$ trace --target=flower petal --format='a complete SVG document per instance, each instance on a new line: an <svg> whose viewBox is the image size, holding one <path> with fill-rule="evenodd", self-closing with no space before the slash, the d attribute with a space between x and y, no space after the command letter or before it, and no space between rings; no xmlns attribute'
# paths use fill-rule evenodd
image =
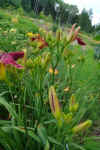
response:
<svg viewBox="0 0 100 150"><path fill-rule="evenodd" d="M87 43L83 42L81 38L77 37L76 38L76 39L79 45L81 45L85 46L86 44Z"/></svg>
<svg viewBox="0 0 100 150"><path fill-rule="evenodd" d="M24 56L24 52L12 52L8 53L8 55L12 56L14 60L18 60L19 58L23 58Z"/></svg>
<svg viewBox="0 0 100 150"><path fill-rule="evenodd" d="M3 54L0 60L0 62L6 65L10 65L9 64L19 69L22 69L24 67L22 66L18 64L17 64L15 60L19 58L17 57L21 58L21 54L19 57L19 55L15 56L15 54L12 58L12 55L6 53L4 54ZM13 54L13 53L12 52L12 54ZM15 58L14 59L14 57L15 57Z"/></svg>

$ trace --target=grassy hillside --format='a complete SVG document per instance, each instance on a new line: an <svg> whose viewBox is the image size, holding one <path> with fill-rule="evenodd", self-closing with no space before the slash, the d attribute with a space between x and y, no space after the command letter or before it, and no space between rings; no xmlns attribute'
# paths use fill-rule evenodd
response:
<svg viewBox="0 0 100 150"><path fill-rule="evenodd" d="M65 149L67 143L70 150L100 150L100 117L100 60L94 58L94 50L100 43L92 39L92 35L87 35L80 32L79 36L86 44L86 46L82 46L74 43L74 42L68 44L67 40L69 28L68 27L64 27L62 32L59 28L56 33L52 33L51 31L53 23L46 20L28 17L23 15L23 12L19 12L0 9L0 148L3 150L13 150L16 146L16 150L30 150L34 149L41 150L60 150ZM21 65L22 69L11 62L11 59L6 60L1 56L7 52L18 52L16 51L24 53L24 57L20 56L21 59L16 62ZM20 54L18 56L14 56L12 60L16 61ZM4 60L8 64L5 66Z"/></svg>

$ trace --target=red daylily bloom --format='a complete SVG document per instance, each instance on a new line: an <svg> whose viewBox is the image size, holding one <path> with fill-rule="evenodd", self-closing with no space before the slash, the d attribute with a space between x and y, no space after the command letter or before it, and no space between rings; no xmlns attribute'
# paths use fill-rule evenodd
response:
<svg viewBox="0 0 100 150"><path fill-rule="evenodd" d="M34 35L31 39L32 41L41 39L40 34L32 34Z"/></svg>
<svg viewBox="0 0 100 150"><path fill-rule="evenodd" d="M49 43L45 42L45 40L41 38L42 39L37 40L42 44L38 47L41 49L48 46L48 44Z"/></svg>
<svg viewBox="0 0 100 150"><path fill-rule="evenodd" d="M5 65L11 65L19 69L22 69L24 67L22 66L21 65L16 63L16 62L19 58L23 58L24 56L24 52L13 52L7 53L3 52L5 53L1 53L0 58L0 63L1 63Z"/></svg>
<svg viewBox="0 0 100 150"><path fill-rule="evenodd" d="M40 43L42 44L38 47L41 49L47 46L48 46L48 44L44 39L40 37L40 34L35 35L37 36L31 38L31 41L35 41L36 40Z"/></svg>
<svg viewBox="0 0 100 150"><path fill-rule="evenodd" d="M78 37L79 32L80 30L80 26L78 26L75 30L76 24L73 24L72 28L71 29L67 38L67 40L70 42L74 42L72 41L77 40L78 44L84 46L86 45L86 43L82 41L82 39Z"/></svg>
<svg viewBox="0 0 100 150"><path fill-rule="evenodd" d="M87 44L83 41L82 40L82 39L78 37L76 37L76 39L79 45L85 46Z"/></svg>

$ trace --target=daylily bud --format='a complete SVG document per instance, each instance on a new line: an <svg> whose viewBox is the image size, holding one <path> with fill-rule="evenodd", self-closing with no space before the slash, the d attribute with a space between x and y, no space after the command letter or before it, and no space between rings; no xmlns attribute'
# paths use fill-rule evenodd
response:
<svg viewBox="0 0 100 150"><path fill-rule="evenodd" d="M23 61L24 65L26 65L27 57L27 49L25 47L23 50L24 54Z"/></svg>
<svg viewBox="0 0 100 150"><path fill-rule="evenodd" d="M31 58L29 58L26 62L26 67L31 68L35 67L34 66L33 62Z"/></svg>
<svg viewBox="0 0 100 150"><path fill-rule="evenodd" d="M12 28L11 30L10 28L10 32L16 33L16 29Z"/></svg>
<svg viewBox="0 0 100 150"><path fill-rule="evenodd" d="M39 65L41 65L41 58L42 60L41 56L37 56L34 60L33 62L34 66Z"/></svg>
<svg viewBox="0 0 100 150"><path fill-rule="evenodd" d="M59 120L61 117L61 108L57 97L56 92L53 86L51 86L49 90L49 101L51 109L52 112L56 119Z"/></svg>
<svg viewBox="0 0 100 150"><path fill-rule="evenodd" d="M78 109L79 105L80 104L76 103L75 96L73 94L70 99L69 106L69 111L72 112L76 112Z"/></svg>
<svg viewBox="0 0 100 150"><path fill-rule="evenodd" d="M67 38L68 43L70 41L71 41L73 36L76 24L73 24L73 25L69 34Z"/></svg>
<svg viewBox="0 0 100 150"><path fill-rule="evenodd" d="M53 74L53 70L50 66L49 71L50 72L48 73Z"/></svg>
<svg viewBox="0 0 100 150"><path fill-rule="evenodd" d="M72 113L67 113L69 114L63 114L64 121L67 123L70 123L72 121L72 117L73 117Z"/></svg>
<svg viewBox="0 0 100 150"><path fill-rule="evenodd" d="M75 31L71 41L74 41L78 35L80 29L80 25L79 27L77 27Z"/></svg>
<svg viewBox="0 0 100 150"><path fill-rule="evenodd" d="M43 53L41 62L43 66L44 67L48 66L49 62L50 62L51 54L48 52L44 52L46 53Z"/></svg>
<svg viewBox="0 0 100 150"><path fill-rule="evenodd" d="M58 70L57 69L53 70L50 66L49 71L50 72L48 73L53 74L53 71L56 76L58 74Z"/></svg>
<svg viewBox="0 0 100 150"><path fill-rule="evenodd" d="M88 120L74 127L72 130L73 133L79 133L77 132L83 131L87 129L92 125L92 121L90 120Z"/></svg>
<svg viewBox="0 0 100 150"><path fill-rule="evenodd" d="M55 69L54 74L57 75L59 73L57 69Z"/></svg>
<svg viewBox="0 0 100 150"><path fill-rule="evenodd" d="M0 63L0 80L5 80L6 76L6 72L5 65L2 63Z"/></svg>

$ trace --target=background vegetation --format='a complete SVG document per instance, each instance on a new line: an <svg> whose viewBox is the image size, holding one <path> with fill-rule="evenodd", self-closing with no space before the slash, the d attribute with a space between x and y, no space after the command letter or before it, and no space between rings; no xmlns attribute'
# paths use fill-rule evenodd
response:
<svg viewBox="0 0 100 150"><path fill-rule="evenodd" d="M94 30L98 31L100 25L95 26L93 25L92 24L92 20L93 12L91 8L88 12L85 8L84 8L82 12L80 14L78 8L76 5L72 5L65 3L61 0L4 0L0 0L0 6L3 8L11 6L15 7L15 9L19 9L23 8L24 10L25 11L33 17L37 16L38 17L41 12L45 14L46 16L51 15L53 19L54 22L57 22L61 24L71 24L78 23L81 27L81 29L89 33L94 32Z"/></svg>

